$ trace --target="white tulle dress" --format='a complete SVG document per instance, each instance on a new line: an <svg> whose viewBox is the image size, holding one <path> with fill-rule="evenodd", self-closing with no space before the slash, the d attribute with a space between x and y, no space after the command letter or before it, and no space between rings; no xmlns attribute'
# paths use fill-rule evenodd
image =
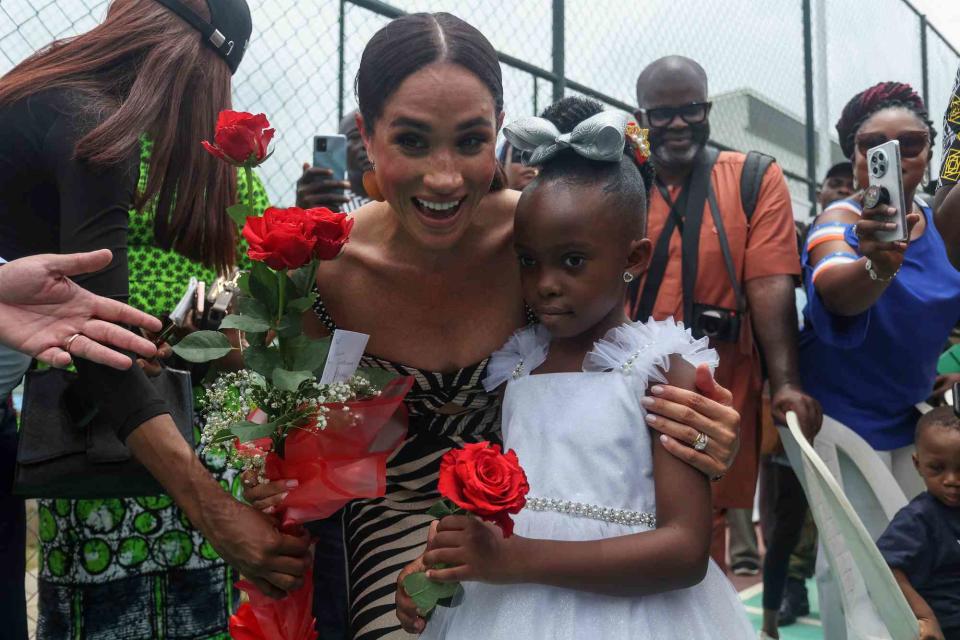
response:
<svg viewBox="0 0 960 640"><path fill-rule="evenodd" d="M600 539L645 531L654 526L655 500L650 431L644 421L645 412L640 403L649 381L664 382L670 354L678 354L693 365L718 363L717 353L672 320L624 325L609 332L586 357L582 373L528 374L544 362L549 344L549 332L537 326L518 331L501 350L492 356L485 385L491 389L508 381L503 406L503 433L505 448L515 450L531 484L527 508L514 517L516 534L526 537L569 541ZM463 598L455 608L438 607L427 625L424 638L517 640L604 639L744 640L756 637L733 587L711 560L705 580L692 588L634 598L608 596L535 584L497 585L465 582Z"/></svg>

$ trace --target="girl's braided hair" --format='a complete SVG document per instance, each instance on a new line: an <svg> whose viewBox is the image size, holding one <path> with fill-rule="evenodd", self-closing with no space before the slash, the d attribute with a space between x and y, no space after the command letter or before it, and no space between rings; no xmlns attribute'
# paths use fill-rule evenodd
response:
<svg viewBox="0 0 960 640"><path fill-rule="evenodd" d="M855 95L846 105L836 126L842 151L845 156L852 159L854 155L856 134L860 128L873 114L888 108L903 108L915 114L929 129L931 148L931 154L936 132L923 100L909 84L894 82L881 82Z"/></svg>

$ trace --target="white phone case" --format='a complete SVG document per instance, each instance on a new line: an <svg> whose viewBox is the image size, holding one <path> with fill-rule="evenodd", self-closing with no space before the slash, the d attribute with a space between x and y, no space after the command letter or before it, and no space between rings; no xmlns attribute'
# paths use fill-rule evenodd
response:
<svg viewBox="0 0 960 640"><path fill-rule="evenodd" d="M877 232L876 237L883 242L907 241L907 231L906 216L908 212L907 205L904 199L899 141L891 140L868 150L866 155L869 185L881 187L886 193L888 197L885 203L897 209L897 213L892 218L877 218L881 220L888 220L897 224L897 229L889 231Z"/></svg>

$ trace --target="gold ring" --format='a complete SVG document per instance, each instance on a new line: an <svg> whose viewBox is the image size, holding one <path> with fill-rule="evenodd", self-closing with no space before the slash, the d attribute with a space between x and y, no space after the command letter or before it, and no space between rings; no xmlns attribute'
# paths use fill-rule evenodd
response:
<svg viewBox="0 0 960 640"><path fill-rule="evenodd" d="M70 353L70 349L73 343L76 339L82 335L81 333L75 333L68 338L65 343L64 350L65 352Z"/></svg>

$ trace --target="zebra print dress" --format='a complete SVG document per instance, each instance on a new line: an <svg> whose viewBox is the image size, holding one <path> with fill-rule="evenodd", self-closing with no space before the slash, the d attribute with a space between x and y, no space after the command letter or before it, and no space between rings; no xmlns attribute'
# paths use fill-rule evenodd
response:
<svg viewBox="0 0 960 640"><path fill-rule="evenodd" d="M426 512L439 498L437 483L440 459L445 452L466 442L489 441L500 443L500 395L485 392L481 383L489 359L453 372L439 373L418 369L366 354L361 361L361 367L374 367L414 378L415 382L405 401L409 414L408 438L388 462L385 497L353 501L344 510L344 533L348 572L351 635L358 640L413 637L402 631L395 615L395 592L397 575L402 568L421 554L426 541L426 531L432 519ZM313 308L317 316L331 332L338 328L319 299Z"/></svg>

